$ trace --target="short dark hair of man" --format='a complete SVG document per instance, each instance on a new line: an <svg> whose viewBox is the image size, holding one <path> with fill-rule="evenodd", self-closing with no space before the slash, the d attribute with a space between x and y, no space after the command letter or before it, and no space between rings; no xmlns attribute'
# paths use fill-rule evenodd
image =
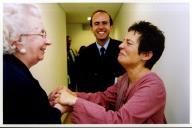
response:
<svg viewBox="0 0 192 128"><path fill-rule="evenodd" d="M113 24L113 21L110 14L106 11L104 10L96 10L96 11L92 13L90 23L91 28L92 26L92 19L95 14L99 12L104 13L106 13L109 17L110 26L114 25Z"/></svg>
<svg viewBox="0 0 192 128"><path fill-rule="evenodd" d="M150 22L141 21L139 22L134 24L128 28L128 32L131 31L135 31L142 35L139 38L139 49L138 47L139 54L143 52L148 52L152 51L153 55L152 58L145 63L145 67L149 68L150 69L152 68L154 64L158 61L162 54L164 50L165 44L165 38L162 31L158 29L158 27L151 24Z"/></svg>

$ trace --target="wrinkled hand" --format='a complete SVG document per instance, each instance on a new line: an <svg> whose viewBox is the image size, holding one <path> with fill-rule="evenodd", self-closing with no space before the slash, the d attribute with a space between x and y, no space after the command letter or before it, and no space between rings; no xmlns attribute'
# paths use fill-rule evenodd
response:
<svg viewBox="0 0 192 128"><path fill-rule="evenodd" d="M54 105L55 108L59 109L62 114L66 112L71 112L72 111L72 107L70 106L62 105L57 103L57 104Z"/></svg>
<svg viewBox="0 0 192 128"><path fill-rule="evenodd" d="M57 103L55 103L56 97L55 95L59 92L59 90L63 89L63 87L59 87L57 88L50 93L48 97L50 105L53 107L55 107L53 106Z"/></svg>
<svg viewBox="0 0 192 128"><path fill-rule="evenodd" d="M56 93L55 98L56 96L56 102L65 106L65 105L72 106L76 103L77 98L75 94L76 93L71 92L69 89L65 88L64 88L60 90Z"/></svg>
<svg viewBox="0 0 192 128"><path fill-rule="evenodd" d="M65 86L62 88L64 90L65 90L69 93L75 96L77 95L75 94L77 93L73 92ZM60 89L60 90L61 90L61 89Z"/></svg>

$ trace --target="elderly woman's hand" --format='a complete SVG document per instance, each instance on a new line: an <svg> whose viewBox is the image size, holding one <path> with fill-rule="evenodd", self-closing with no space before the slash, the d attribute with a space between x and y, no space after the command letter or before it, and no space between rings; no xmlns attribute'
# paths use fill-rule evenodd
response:
<svg viewBox="0 0 192 128"><path fill-rule="evenodd" d="M59 109L62 114L67 112L71 112L72 111L72 107L70 106L62 105L58 103L53 106L58 109L58 111Z"/></svg>
<svg viewBox="0 0 192 128"><path fill-rule="evenodd" d="M65 88L63 89L62 89L58 92L57 93L55 96L56 98L56 102L60 104L65 105L73 106L76 102L77 98L75 94L76 93L74 93L70 91L68 90L70 89Z"/></svg>
<svg viewBox="0 0 192 128"><path fill-rule="evenodd" d="M57 103L55 103L56 97L55 96L58 92L59 90L63 89L63 87L59 87L57 88L50 93L48 97L50 105L53 107L55 107L53 106Z"/></svg>

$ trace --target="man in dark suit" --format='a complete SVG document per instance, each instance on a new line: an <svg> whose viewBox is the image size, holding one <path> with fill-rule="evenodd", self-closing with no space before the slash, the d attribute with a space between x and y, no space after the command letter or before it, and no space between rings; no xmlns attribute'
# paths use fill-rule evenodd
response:
<svg viewBox="0 0 192 128"><path fill-rule="evenodd" d="M69 35L66 36L67 48L67 62L68 78L68 88L72 90L72 91L76 91L76 78L77 80L76 76L77 78L76 73L77 72L76 65L76 58L77 56L73 49L71 47L71 39Z"/></svg>
<svg viewBox="0 0 192 128"><path fill-rule="evenodd" d="M92 92L103 91L108 87L115 83L116 78L124 73L123 69L120 65L117 60L118 52L119 54L119 49L118 47L121 42L122 41L115 40L109 37L109 35L112 29L113 22L111 17L106 11L102 10L97 10L92 14L90 22L91 29L94 34L96 38L96 42L90 45L85 48L83 53L79 55L78 74L78 81L77 85L78 91L83 92Z"/></svg>

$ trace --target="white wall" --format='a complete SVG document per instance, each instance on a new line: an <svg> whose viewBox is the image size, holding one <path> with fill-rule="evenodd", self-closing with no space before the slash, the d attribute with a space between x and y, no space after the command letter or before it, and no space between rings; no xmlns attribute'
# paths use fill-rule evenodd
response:
<svg viewBox="0 0 192 128"><path fill-rule="evenodd" d="M167 92L166 116L169 123L189 123L189 80L189 4L181 3L165 3L167 4L159 3L153 3L133 4L125 3L121 8L117 17L114 23L114 34L116 38L121 39L127 34L127 30L130 25L137 21L142 20L150 21L151 22L162 30L163 30L166 37L165 48L163 55L159 61L152 70L158 73L163 80L165 84Z"/></svg>
<svg viewBox="0 0 192 128"><path fill-rule="evenodd" d="M52 45L47 47L47 49L45 55L44 60L40 62L31 69L32 72L35 77L40 83L40 84L45 91L46 91L48 95L52 90L61 85L67 85L67 67L66 46L66 42L65 44L66 38L66 15L64 11L57 5L59 4L39 4L43 12L43 18L48 37L52 43Z"/></svg>

